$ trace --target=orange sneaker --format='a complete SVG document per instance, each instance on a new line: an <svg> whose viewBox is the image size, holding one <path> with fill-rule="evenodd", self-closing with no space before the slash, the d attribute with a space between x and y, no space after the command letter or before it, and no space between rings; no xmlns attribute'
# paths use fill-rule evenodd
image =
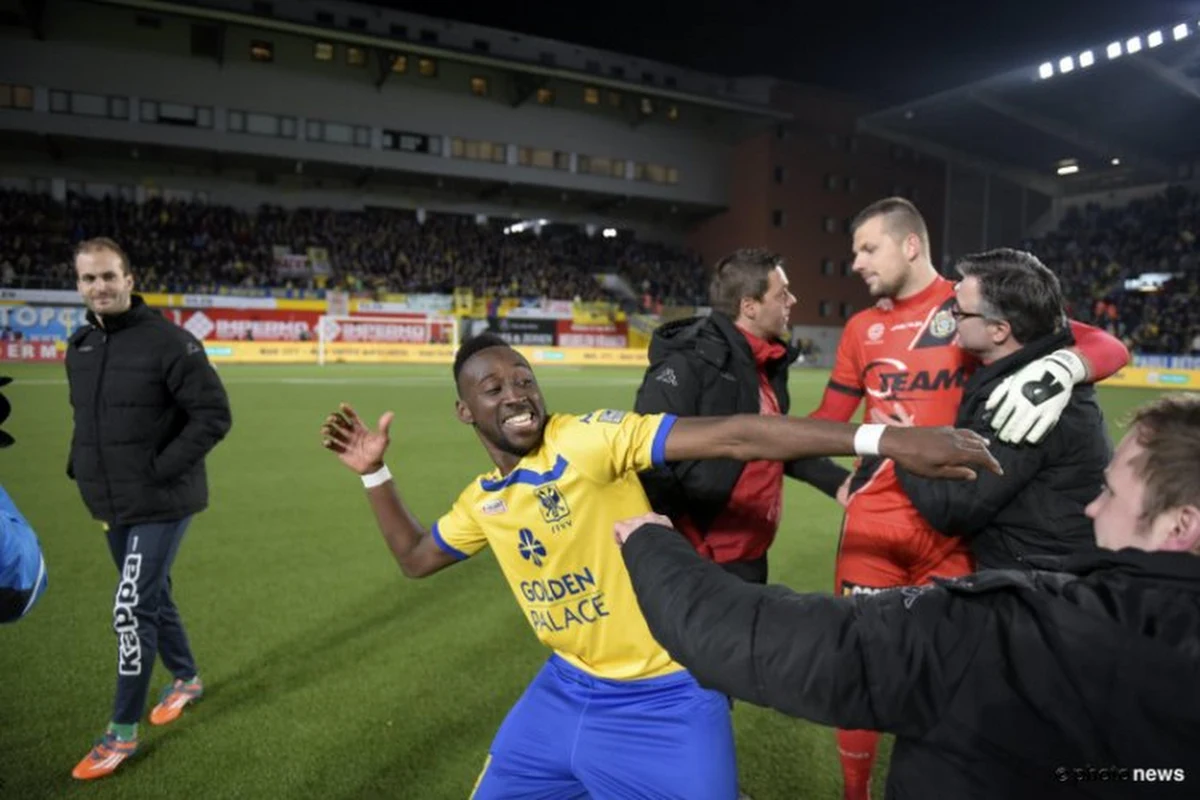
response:
<svg viewBox="0 0 1200 800"><path fill-rule="evenodd" d="M150 722L155 725L164 725L174 721L182 714L184 707L200 698L203 694L203 685L201 679L197 676L188 681L176 679L162 691L159 703L151 711L149 718Z"/></svg>
<svg viewBox="0 0 1200 800"><path fill-rule="evenodd" d="M89 753L75 767L72 772L74 779L89 780L109 776L127 758L133 755L138 749L137 739L126 741L118 739L115 733L106 732Z"/></svg>

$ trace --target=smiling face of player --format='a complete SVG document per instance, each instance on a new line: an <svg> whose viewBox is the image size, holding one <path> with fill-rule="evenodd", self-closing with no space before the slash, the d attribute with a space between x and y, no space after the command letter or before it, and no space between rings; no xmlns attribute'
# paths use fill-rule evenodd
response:
<svg viewBox="0 0 1200 800"><path fill-rule="evenodd" d="M100 247L94 247L79 253L75 260L78 290L87 308L100 318L104 315L117 315L130 309L133 286L133 278L121 256L114 251Z"/></svg>
<svg viewBox="0 0 1200 800"><path fill-rule="evenodd" d="M510 347L496 346L482 350L470 357L463 366L458 381L459 399L456 403L456 411L459 421L474 426L495 464L507 473L523 457L541 445L547 417L544 400L532 369L524 357Z"/></svg>

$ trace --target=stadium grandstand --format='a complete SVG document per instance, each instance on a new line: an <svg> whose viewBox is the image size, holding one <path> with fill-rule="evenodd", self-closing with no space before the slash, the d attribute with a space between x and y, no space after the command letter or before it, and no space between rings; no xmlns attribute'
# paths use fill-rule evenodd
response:
<svg viewBox="0 0 1200 800"><path fill-rule="evenodd" d="M37 613L5 635L0 657L0 717L0 746L0 798L72 795L67 774L108 701L112 564L63 469L71 417L62 365L68 339L87 319L75 283L72 248L87 237L111 236L128 250L139 294L199 340L230 390L234 429L209 462L213 504L190 533L177 577L210 689L193 722L144 733L148 745L118 780L120 796L247 797L400 797L428 800L467 797L503 715L544 659L484 555L414 590L379 546L357 482L335 472L316 437L321 418L348 399L368 418L395 409L392 464L414 513L431 524L482 465L474 437L452 417L455 344L490 330L523 349L556 412L632 407L654 329L664 322L708 312L707 267L736 247L764 247L783 255L796 302L792 340L804 353L790 379L793 414L817 407L846 319L873 302L852 267L850 226L858 210L885 196L906 196L925 214L937 265L950 275L956 257L1001 245L1028 248L1060 275L1074 316L1123 338L1136 360L1099 393L1111 423L1158 388L1200 388L1200 96L1200 23L1178 19L1060 54L974 84L882 109L840 92L772 77L718 75L607 50L367 4L322 0L0 0L0 375L11 376L13 448L0 477L43 536L52 583ZM841 797L830 731L739 703L734 710L743 788L757 799ZM782 533L771 551L771 574L797 589L827 591L842 509L806 486L788 485ZM887 745L875 779L881 797Z"/></svg>
<svg viewBox="0 0 1200 800"><path fill-rule="evenodd" d="M908 149L945 161L945 222L941 242L941 262L948 267L956 256L997 246L1025 246L1060 273L1075 316L1119 334L1147 365L1168 366L1167 356L1200 353L1200 257L1195 239L1200 231L1200 144L1193 133L1200 128L1200 28L1195 21L1169 20L1162 27L1142 29L972 84L862 116L859 130L889 140L898 154Z"/></svg>

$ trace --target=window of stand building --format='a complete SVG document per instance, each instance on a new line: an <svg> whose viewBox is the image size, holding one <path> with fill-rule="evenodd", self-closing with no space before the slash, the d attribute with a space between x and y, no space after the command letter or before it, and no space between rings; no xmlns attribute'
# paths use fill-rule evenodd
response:
<svg viewBox="0 0 1200 800"><path fill-rule="evenodd" d="M536 97L538 105L545 105L547 106L554 105L555 99L555 93L553 89L545 87L537 89Z"/></svg>
<svg viewBox="0 0 1200 800"><path fill-rule="evenodd" d="M403 74L407 72L408 58L405 54L393 54L391 58L391 72L398 74Z"/></svg>
<svg viewBox="0 0 1200 800"><path fill-rule="evenodd" d="M470 78L470 88L473 95L481 97L485 97L489 95L489 83L487 78L478 76Z"/></svg>
<svg viewBox="0 0 1200 800"><path fill-rule="evenodd" d="M33 93L31 87L18 85L0 84L0 108L5 108L27 110L33 110Z"/></svg>
<svg viewBox="0 0 1200 800"><path fill-rule="evenodd" d="M605 157L596 157L584 155L579 155L577 161L577 169L580 174L586 174L603 177L624 177L624 161Z"/></svg>
<svg viewBox="0 0 1200 800"><path fill-rule="evenodd" d="M550 169L568 170L570 165L570 158L568 153L557 151L547 148L520 147L518 151L518 164L522 166Z"/></svg>
<svg viewBox="0 0 1200 800"><path fill-rule="evenodd" d="M594 87L585 87L583 95L585 104L590 105L598 105L600 101L600 93L598 89Z"/></svg>
<svg viewBox="0 0 1200 800"><path fill-rule="evenodd" d="M348 46L346 50L346 61L347 65L357 67L363 67L366 63L366 53L363 48L355 46Z"/></svg>
<svg viewBox="0 0 1200 800"><path fill-rule="evenodd" d="M334 46L331 42L318 41L314 43L313 56L314 60L318 61L327 62L332 61L334 57Z"/></svg>
<svg viewBox="0 0 1200 800"><path fill-rule="evenodd" d="M451 140L451 155L455 158L462 158L468 160L498 163L506 163L507 145L503 143L480 140L469 140L456 137Z"/></svg>
<svg viewBox="0 0 1200 800"><path fill-rule="evenodd" d="M437 77L438 71L437 61L433 58L423 57L418 60L418 72L421 77L432 78Z"/></svg>

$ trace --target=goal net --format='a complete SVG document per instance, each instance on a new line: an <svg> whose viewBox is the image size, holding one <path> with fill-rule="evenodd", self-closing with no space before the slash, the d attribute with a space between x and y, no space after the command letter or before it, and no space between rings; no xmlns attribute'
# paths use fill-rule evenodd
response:
<svg viewBox="0 0 1200 800"><path fill-rule="evenodd" d="M317 353L319 365L343 361L388 361L389 345L395 352L395 360L404 361L403 345L438 345L447 347L450 358L460 345L459 321L451 315L429 313L423 314L376 316L354 315L321 315L317 326L318 344ZM369 358L364 354L362 346L374 346Z"/></svg>

